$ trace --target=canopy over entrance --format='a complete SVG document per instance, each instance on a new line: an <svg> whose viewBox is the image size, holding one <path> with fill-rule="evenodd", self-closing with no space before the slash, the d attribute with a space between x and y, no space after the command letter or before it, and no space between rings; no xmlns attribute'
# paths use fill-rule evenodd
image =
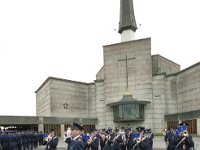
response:
<svg viewBox="0 0 200 150"><path fill-rule="evenodd" d="M109 106L113 108L113 112L114 122L118 122L120 121L124 122L137 121L144 120L144 105L146 105L146 104L151 102L147 101L140 101L133 98L131 94L126 94L128 95L124 95L123 97L120 101L107 104L107 106Z"/></svg>

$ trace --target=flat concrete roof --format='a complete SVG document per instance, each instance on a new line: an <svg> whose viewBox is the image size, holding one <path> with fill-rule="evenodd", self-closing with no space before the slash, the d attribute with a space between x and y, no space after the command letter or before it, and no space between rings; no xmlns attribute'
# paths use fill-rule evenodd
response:
<svg viewBox="0 0 200 150"><path fill-rule="evenodd" d="M96 118L66 118L54 117L36 116L0 116L0 125L17 125L34 124L71 124L73 122L82 122L83 125L94 125L98 123L98 119Z"/></svg>

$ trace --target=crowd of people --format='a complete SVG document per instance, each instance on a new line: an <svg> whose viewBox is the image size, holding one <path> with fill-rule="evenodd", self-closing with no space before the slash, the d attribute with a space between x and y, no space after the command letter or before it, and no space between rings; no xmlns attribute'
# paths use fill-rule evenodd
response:
<svg viewBox="0 0 200 150"><path fill-rule="evenodd" d="M68 129L65 133L64 140L67 146L66 147L67 150L100 150L98 149L105 150L153 150L153 143L154 135L150 129L146 129L143 127L138 127L134 129L122 127L113 129L109 128L100 130L94 129L86 132L81 125L77 123L73 123ZM48 134L32 131L18 131L8 130L0 132L0 150L29 150L36 149L40 146L44 144L45 150L56 150L58 145L59 139L56 135L54 129L50 129ZM188 123L180 123L177 127L173 127L168 129L165 129L163 133L164 137L164 142L165 140L167 150L190 150L194 149L194 143L192 137L188 132Z"/></svg>
<svg viewBox="0 0 200 150"><path fill-rule="evenodd" d="M151 131L151 129L146 129L143 127L138 127L136 128L136 132L133 132L132 128L127 128L123 127L112 129L111 128L98 130L95 129L91 131L93 132L84 133L83 130L82 126L76 123L73 123L72 127L67 130L64 139L65 137L65 141L67 144L67 150L98 150L100 146L100 150L152 150L153 146L153 141L154 135Z"/></svg>
<svg viewBox="0 0 200 150"><path fill-rule="evenodd" d="M146 129L143 127L138 127L135 129L122 127L120 128L111 129L111 128L99 130L94 129L92 132L84 133L83 130L82 126L76 123L73 123L72 127L67 130L64 139L65 137L65 141L67 144L67 150L98 150L100 146L100 150L152 150L153 148L153 143L154 135L151 131L151 129ZM194 143L191 135L189 135L188 130L188 124L186 123L180 123L178 126L171 128L165 130L164 135L164 140L166 144L166 149L169 150L193 150L194 148Z"/></svg>
<svg viewBox="0 0 200 150"><path fill-rule="evenodd" d="M8 130L1 130L0 133L0 150L28 150L37 149L39 145L40 146L45 144L44 141L45 143L44 139L49 135L47 134L41 133L33 131L26 131Z"/></svg>

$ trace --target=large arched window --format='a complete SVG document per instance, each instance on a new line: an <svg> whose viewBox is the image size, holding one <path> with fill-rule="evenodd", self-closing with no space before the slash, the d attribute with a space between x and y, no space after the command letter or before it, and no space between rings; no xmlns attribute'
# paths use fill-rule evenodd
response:
<svg viewBox="0 0 200 150"><path fill-rule="evenodd" d="M124 97L120 101L112 103L110 103L107 105L113 108L113 118L115 122L122 121L135 121L144 120L144 108L145 104L149 103L151 102L145 101L139 101L135 99L133 99L132 95L124 95Z"/></svg>

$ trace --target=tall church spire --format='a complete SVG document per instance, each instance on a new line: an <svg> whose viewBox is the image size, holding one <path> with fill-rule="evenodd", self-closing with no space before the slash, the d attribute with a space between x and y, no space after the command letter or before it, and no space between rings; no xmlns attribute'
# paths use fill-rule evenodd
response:
<svg viewBox="0 0 200 150"><path fill-rule="evenodd" d="M135 19L133 7L133 0L121 0L120 9L120 14L119 31L118 31L121 35L121 41L124 42L122 41L127 41L134 40L135 38L135 32L137 29L136 21Z"/></svg>

